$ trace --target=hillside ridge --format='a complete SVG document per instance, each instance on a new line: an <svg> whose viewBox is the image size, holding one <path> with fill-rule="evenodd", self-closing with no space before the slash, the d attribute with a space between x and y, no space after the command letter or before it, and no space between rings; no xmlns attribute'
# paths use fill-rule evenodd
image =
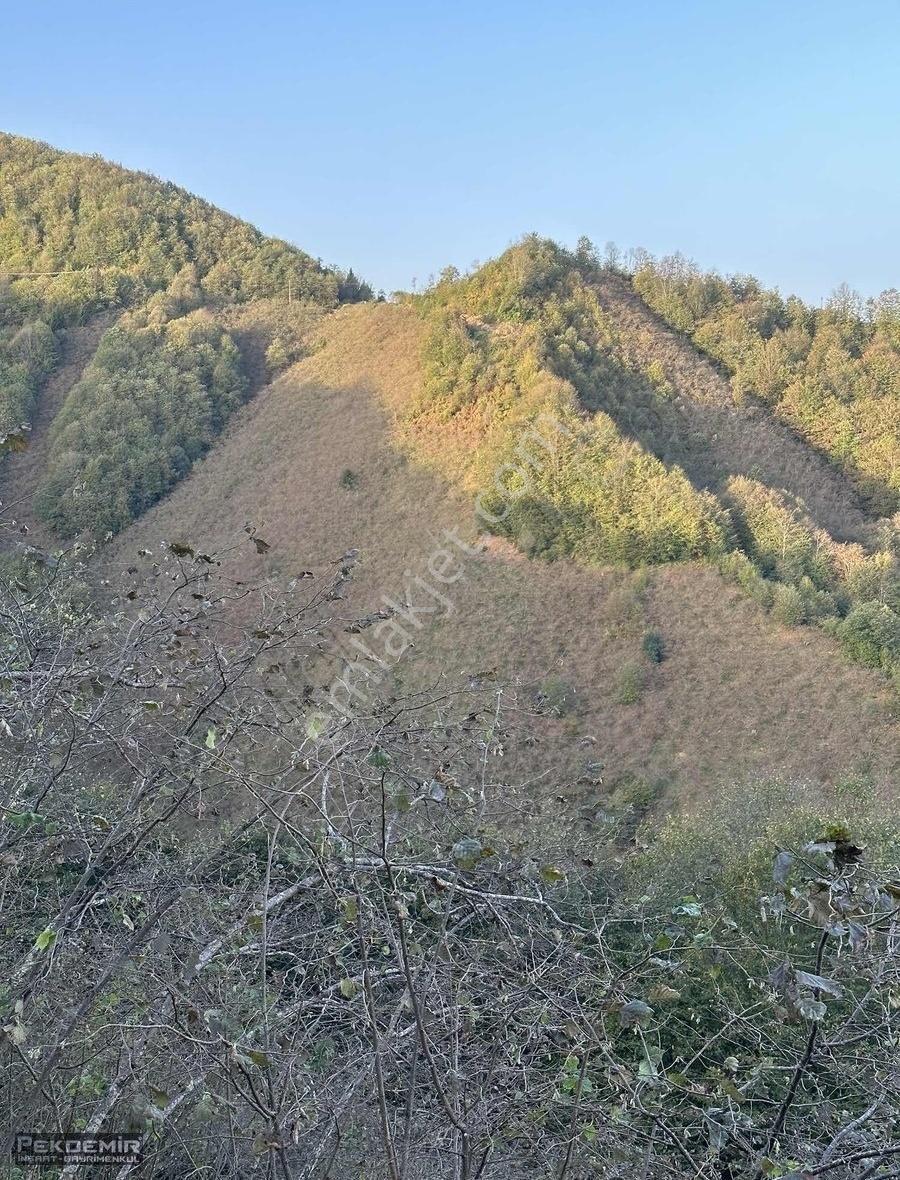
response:
<svg viewBox="0 0 900 1180"><path fill-rule="evenodd" d="M879 674L849 665L832 639L817 630L776 625L740 590L706 565L688 564L634 572L584 568L571 561L508 560L501 547L480 542L470 499L410 453L398 429L423 380L420 354L423 325L413 307L369 303L335 312L322 322L320 347L281 376L236 414L221 440L174 491L102 551L108 576L121 579L141 548L159 552L170 541L218 551L238 546L227 560L229 575L248 583L268 571L288 579L307 569L319 577L343 551L359 550L359 560L336 611L336 622L369 616L400 595L448 528L477 551L451 589L452 611L430 618L383 687L387 694L465 685L474 669L488 669L521 716L517 740L504 754L503 775L529 767L534 782L553 781L577 809L593 814L607 793L638 779L671 802L699 801L729 781L753 782L772 775L829 785L851 771L866 771L886 790L900 768L900 736L891 689ZM648 630L659 630L667 655L659 665L647 663L641 645ZM248 524L272 547L260 555L242 533ZM336 669L319 669L315 691L326 696ZM521 806L551 807L532 798ZM359 636L372 646L372 631Z"/></svg>
<svg viewBox="0 0 900 1180"><path fill-rule="evenodd" d="M683 419L684 431L674 431L681 442L696 431L701 440L694 453L679 450L678 460L697 484L721 490L729 475L750 474L770 487L781 488L804 501L813 519L838 541L870 542L874 517L867 512L851 482L835 466L808 446L788 425L777 420L763 404L751 401L736 404L730 383L694 343L671 327L640 298L626 278L609 272L595 285L601 307L613 317L623 346L644 372L655 362L675 391L675 408Z"/></svg>

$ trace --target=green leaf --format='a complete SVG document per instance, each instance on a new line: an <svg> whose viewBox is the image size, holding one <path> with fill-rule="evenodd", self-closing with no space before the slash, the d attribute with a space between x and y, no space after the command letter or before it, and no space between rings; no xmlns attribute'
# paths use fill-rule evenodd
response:
<svg viewBox="0 0 900 1180"><path fill-rule="evenodd" d="M551 864L541 865L540 874L543 880L549 884L555 884L566 879L564 872L557 867Z"/></svg>
<svg viewBox="0 0 900 1180"><path fill-rule="evenodd" d="M271 1063L269 1057L263 1050L255 1049L250 1049L245 1052L245 1056L255 1065L261 1068L269 1068Z"/></svg>
<svg viewBox="0 0 900 1180"><path fill-rule="evenodd" d="M327 727L328 717L323 713L314 713L309 716L306 721L305 730L306 737L313 741L318 739Z"/></svg>
<svg viewBox="0 0 900 1180"><path fill-rule="evenodd" d="M428 786L428 795L430 799L436 802L444 802L447 796L447 792L444 786L435 779L432 779Z"/></svg>
<svg viewBox="0 0 900 1180"><path fill-rule="evenodd" d="M205 742L205 744L208 749L215 749L217 738L217 731L215 726L210 726L207 731Z"/></svg>
<svg viewBox="0 0 900 1180"><path fill-rule="evenodd" d="M14 826L22 830L26 830L34 825L44 822L44 817L30 810L17 813L10 813L7 817L8 822Z"/></svg>
<svg viewBox="0 0 900 1180"><path fill-rule="evenodd" d="M834 979L799 970L795 974L797 983L805 987L823 992L836 998L841 998L843 991L840 985Z"/></svg>
<svg viewBox="0 0 900 1180"><path fill-rule="evenodd" d="M671 911L674 916L683 916L693 918L699 918L702 912L702 908L700 903L696 897L690 896L685 896L681 898L680 904L675 906Z"/></svg>
<svg viewBox="0 0 900 1180"><path fill-rule="evenodd" d="M481 841L476 837L463 837L454 844L451 850L451 857L458 866L467 870L472 869L485 854L484 848Z"/></svg>
<svg viewBox="0 0 900 1180"><path fill-rule="evenodd" d="M639 999L635 999L624 1004L619 1011L619 1019L622 1027L629 1028L639 1026L643 1027L648 1023L653 1014L653 1009L645 1002Z"/></svg>
<svg viewBox="0 0 900 1180"><path fill-rule="evenodd" d="M818 1022L824 1019L827 1013L826 1005L821 1001L816 1001L809 997L802 997L797 1004L797 1009L801 1016L809 1020Z"/></svg>
<svg viewBox="0 0 900 1180"><path fill-rule="evenodd" d="M345 999L352 999L356 994L358 990L356 982L349 978L345 978L340 981L339 988L342 995Z"/></svg>
<svg viewBox="0 0 900 1180"><path fill-rule="evenodd" d="M720 1090L738 1104L742 1104L745 1100L745 1095L740 1091L735 1083L731 1078L726 1077L719 1080L719 1086Z"/></svg>
<svg viewBox="0 0 900 1180"><path fill-rule="evenodd" d="M649 989L647 998L654 1002L663 1003L669 1003L679 999L681 994L679 990L664 984L660 984Z"/></svg>
<svg viewBox="0 0 900 1180"><path fill-rule="evenodd" d="M33 947L39 951L45 951L55 943L57 935L51 926L47 926L38 936Z"/></svg>
<svg viewBox="0 0 900 1180"><path fill-rule="evenodd" d="M783 888L787 880L789 873L794 861L794 856L789 852L782 850L777 853L773 863L773 881L777 887Z"/></svg>
<svg viewBox="0 0 900 1180"><path fill-rule="evenodd" d="M151 1087L150 1092L151 1100L156 1107L161 1110L165 1109L169 1105L170 1099L169 1094L164 1090Z"/></svg>
<svg viewBox="0 0 900 1180"><path fill-rule="evenodd" d="M713 1117L721 1111L714 1110L706 1112L703 1116L709 1138L710 1148L715 1154L720 1153L726 1145L730 1134L730 1128L728 1124Z"/></svg>
<svg viewBox="0 0 900 1180"><path fill-rule="evenodd" d="M20 1020L4 1026L2 1030L9 1038L13 1044L19 1046L25 1043L27 1039L28 1029Z"/></svg>

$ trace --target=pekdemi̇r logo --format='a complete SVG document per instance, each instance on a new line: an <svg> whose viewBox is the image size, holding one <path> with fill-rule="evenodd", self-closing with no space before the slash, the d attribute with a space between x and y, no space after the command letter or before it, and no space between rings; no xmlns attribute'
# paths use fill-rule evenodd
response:
<svg viewBox="0 0 900 1180"><path fill-rule="evenodd" d="M127 1132L88 1133L78 1132L17 1132L13 1148L13 1163L34 1166L53 1166L61 1164L104 1164L115 1165L140 1163L142 1158L142 1136Z"/></svg>

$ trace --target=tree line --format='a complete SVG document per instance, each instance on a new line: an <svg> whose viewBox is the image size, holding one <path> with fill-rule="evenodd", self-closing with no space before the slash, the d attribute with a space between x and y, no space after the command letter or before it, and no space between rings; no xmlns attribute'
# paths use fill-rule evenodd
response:
<svg viewBox="0 0 900 1180"><path fill-rule="evenodd" d="M794 296L784 297L749 276L724 277L704 272L678 255L658 259L641 253L634 259L633 286L649 306L727 369L737 398L753 396L771 407L778 417L850 475L874 511L887 515L900 508L900 293L891 289L866 302L844 285L820 308L812 308Z"/></svg>

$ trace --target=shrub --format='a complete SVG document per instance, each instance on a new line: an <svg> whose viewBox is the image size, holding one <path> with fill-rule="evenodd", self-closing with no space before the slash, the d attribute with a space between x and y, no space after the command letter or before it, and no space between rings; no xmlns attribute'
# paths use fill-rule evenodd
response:
<svg viewBox="0 0 900 1180"><path fill-rule="evenodd" d="M658 801L666 786L662 780L649 781L643 778L628 775L616 783L611 791L608 801L610 807L616 809L628 809L641 812L645 811L654 803Z"/></svg>
<svg viewBox="0 0 900 1180"><path fill-rule="evenodd" d="M269 376L273 377L284 370L293 362L294 358L292 351L287 341L282 336L275 336L267 348L265 354L266 368Z"/></svg>
<svg viewBox="0 0 900 1180"><path fill-rule="evenodd" d="M801 598L806 622L816 622L820 624L826 619L838 613L845 596L839 592L831 592L818 589L808 577L802 577L796 587Z"/></svg>
<svg viewBox="0 0 900 1180"><path fill-rule="evenodd" d="M550 677L542 683L537 694L537 702L544 710L558 717L566 716L574 710L577 698L576 690L571 683L556 677Z"/></svg>
<svg viewBox="0 0 900 1180"><path fill-rule="evenodd" d="M790 626L797 626L807 622L806 608L803 597L797 588L789 585L779 584L774 591L771 611L772 615L778 622Z"/></svg>
<svg viewBox="0 0 900 1180"><path fill-rule="evenodd" d="M651 662L657 664L662 662L665 657L665 645L662 635L659 630L655 628L651 628L645 633L642 643L642 649L644 653Z"/></svg>
<svg viewBox="0 0 900 1180"><path fill-rule="evenodd" d="M356 472L351 469L347 468L342 473L340 477L340 485L347 490L354 490L358 486L359 478Z"/></svg>
<svg viewBox="0 0 900 1180"><path fill-rule="evenodd" d="M824 536L816 530L807 516L803 503L746 477L735 477L727 483L727 497L732 507L738 534L744 548L765 573L792 584L807 575L816 585L825 586L833 579L822 554Z"/></svg>
<svg viewBox="0 0 900 1180"><path fill-rule="evenodd" d="M35 397L41 383L49 374L56 363L58 350L57 340L51 328L42 320L19 326L15 325L5 330L0 325L0 436L16 433L29 426Z"/></svg>
<svg viewBox="0 0 900 1180"><path fill-rule="evenodd" d="M645 669L639 664L631 662L623 666L619 673L616 696L617 703L625 705L635 704L641 699L646 679Z"/></svg>
<svg viewBox="0 0 900 1180"><path fill-rule="evenodd" d="M650 383L661 397L668 398L672 397L674 391L672 386L665 374L664 368L662 364L657 358L648 363L644 371L645 375Z"/></svg>
<svg viewBox="0 0 900 1180"><path fill-rule="evenodd" d="M722 557L717 564L723 576L735 583L766 610L771 609L774 593L773 584L767 580L748 556L740 551L733 551Z"/></svg>
<svg viewBox="0 0 900 1180"><path fill-rule="evenodd" d="M887 606L876 602L867 602L856 606L838 628L838 635L845 649L852 659L867 666L888 670L900 661L900 617Z"/></svg>

